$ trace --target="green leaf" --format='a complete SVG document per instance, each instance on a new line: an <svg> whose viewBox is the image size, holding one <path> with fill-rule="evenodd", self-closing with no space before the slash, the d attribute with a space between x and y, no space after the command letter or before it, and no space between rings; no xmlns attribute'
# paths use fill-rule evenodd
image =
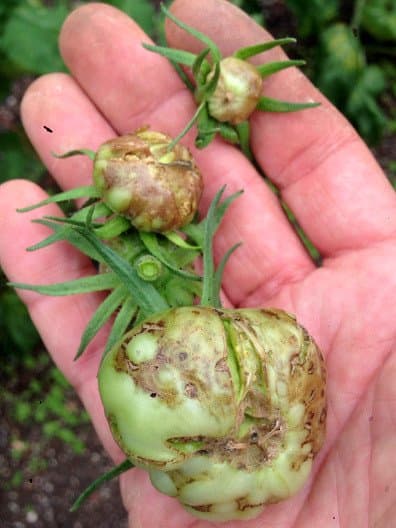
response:
<svg viewBox="0 0 396 528"><path fill-rule="evenodd" d="M111 329L105 348L103 357L118 343L129 327L137 315L138 309L136 302L131 296L128 296L125 301L122 305L113 322Z"/></svg>
<svg viewBox="0 0 396 528"><path fill-rule="evenodd" d="M86 156L93 161L95 159L96 153L96 152L90 149L86 149L82 148L84 149L76 149L69 151L66 152L62 154L52 153L52 155L56 158L61 159L65 159L71 157L73 157L79 155L84 155Z"/></svg>
<svg viewBox="0 0 396 528"><path fill-rule="evenodd" d="M264 78L275 73L290 67L297 66L301 66L307 63L303 60L288 60L282 61L272 62L257 66L257 70L258 70L262 78Z"/></svg>
<svg viewBox="0 0 396 528"><path fill-rule="evenodd" d="M27 251L35 251L43 248L62 240L67 241L86 255L98 262L102 262L101 258L88 242L77 232L70 226L64 226L59 223L44 219L37 219L32 222L44 225L52 229L54 233L50 235L40 242L33 245L27 248Z"/></svg>
<svg viewBox="0 0 396 528"><path fill-rule="evenodd" d="M65 67L58 51L58 36L62 25L68 13L68 9L65 1L57 1L53 7L40 6L25 2L14 9L5 25L3 34L0 38L0 47L10 61L22 71L35 74L42 74L57 71L64 71Z"/></svg>
<svg viewBox="0 0 396 528"><path fill-rule="evenodd" d="M90 342L122 303L125 298L125 292L123 286L119 285L107 296L97 309L84 330L78 350L74 360L77 360L82 354Z"/></svg>
<svg viewBox="0 0 396 528"><path fill-rule="evenodd" d="M143 47L148 50L159 54L167 58L172 61L185 65L192 68L197 56L189 52L181 50L159 46L142 43Z"/></svg>
<svg viewBox="0 0 396 528"><path fill-rule="evenodd" d="M179 76L181 80L189 91L193 94L195 90L195 86L193 82L191 81L189 77L183 69L179 64L173 61L170 61L176 72Z"/></svg>
<svg viewBox="0 0 396 528"><path fill-rule="evenodd" d="M278 100L262 96L259 101L256 107L257 110L271 112L280 112L284 113L298 111L315 107L320 106L320 103L296 103Z"/></svg>
<svg viewBox="0 0 396 528"><path fill-rule="evenodd" d="M101 258L88 242L74 229L72 225L68 225L65 218L58 218L54 221L46 218L33 220L34 223L38 223L47 226L53 230L54 234L50 235L40 242L26 249L29 251L33 251L40 249L58 241L63 240L67 241L83 253L96 261L101 262ZM80 225L85 225L87 221L88 216L92 214L92 219L104 217L112 213L108 207L102 202L98 202L94 204L94 211L91 205L87 206L74 213L71 218L75 221L80 221Z"/></svg>
<svg viewBox="0 0 396 528"><path fill-rule="evenodd" d="M396 42L396 5L395 1L389 0L371 0L365 2L362 12L361 24L365 30L380 41L391 41Z"/></svg>
<svg viewBox="0 0 396 528"><path fill-rule="evenodd" d="M134 464L127 459L120 464L104 474L91 483L77 499L69 510L74 513L88 497L95 491L104 483L117 477L121 474L130 469L134 467Z"/></svg>
<svg viewBox="0 0 396 528"><path fill-rule="evenodd" d="M99 194L97 190L94 186L90 185L91 186L83 186L59 193L48 198L40 202L30 206L16 210L19 212L28 212L35 209L51 203L58 203L66 201L73 200L80 198L98 198Z"/></svg>
<svg viewBox="0 0 396 528"><path fill-rule="evenodd" d="M200 114L203 110L205 106L206 102L202 102L198 107L196 111L191 119L187 124L183 130L176 136L168 146L167 149L169 153L175 146L188 132L194 125L195 123L198 119Z"/></svg>
<svg viewBox="0 0 396 528"><path fill-rule="evenodd" d="M221 289L222 279L225 267L230 257L242 244L241 242L235 244L225 253L220 262L216 270L214 275L213 286L214 291L220 292Z"/></svg>
<svg viewBox="0 0 396 528"><path fill-rule="evenodd" d="M179 27L183 29L188 33L196 38L205 44L209 48L214 62L219 62L221 59L221 54L219 49L213 41L208 37L194 28L184 23L178 19L162 4L161 7L162 12Z"/></svg>
<svg viewBox="0 0 396 528"><path fill-rule="evenodd" d="M107 290L116 287L120 281L116 275L112 273L103 274L85 277L61 283L46 285L36 285L12 282L8 285L16 289L21 289L33 291L41 294L55 296L63 296Z"/></svg>
<svg viewBox="0 0 396 528"><path fill-rule="evenodd" d="M250 147L250 125L248 120L247 120L240 123L235 126L238 137L239 143L242 151L248 159L253 160L253 156Z"/></svg>
<svg viewBox="0 0 396 528"><path fill-rule="evenodd" d="M295 43L297 39L289 37L278 39L251 46L242 48L238 50L234 53L234 56L242 60L245 60L253 56L269 50L273 48L278 46L282 46L291 43Z"/></svg>
<svg viewBox="0 0 396 528"><path fill-rule="evenodd" d="M219 203L226 187L224 185L215 196L210 206L204 222L203 266L204 270L203 279L203 287L201 301L201 306L206 306L221 307L219 277L215 275L215 269L213 257L213 239L222 219L228 208L237 197L241 195L242 191L236 193L230 196L221 203ZM227 252L226 257L232 252L233 248ZM224 267L225 262L222 266Z"/></svg>

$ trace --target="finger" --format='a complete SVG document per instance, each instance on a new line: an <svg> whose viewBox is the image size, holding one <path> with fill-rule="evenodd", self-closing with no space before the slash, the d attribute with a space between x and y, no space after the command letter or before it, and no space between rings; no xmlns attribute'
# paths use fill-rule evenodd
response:
<svg viewBox="0 0 396 528"><path fill-rule="evenodd" d="M116 135L114 130L72 78L65 74L54 73L41 77L30 85L24 96L21 106L21 116L25 130L31 142L49 171L63 189L69 189L83 185L88 185L92 183L92 161L84 156L80 156L63 159L56 158L54 154L61 154L74 149L85 148L96 150L100 144ZM43 125L50 126L52 133L47 132Z"/></svg>
<svg viewBox="0 0 396 528"><path fill-rule="evenodd" d="M102 296L96 293L63 297L51 297L20 289L18 292L28 309L32 319L55 362L78 392L93 421L95 427L104 445L113 456L119 456L119 451L112 438L100 402L96 377L104 341L104 333L100 334L91 344L82 358L77 362L73 361L82 333L92 314L102 300ZM0 265L10 281L34 284L50 284L74 279L94 273L93 267L89 259L65 243L58 243L34 252L26 252L26 248L48 236L50 230L42 225L32 223L31 220L39 216L36 211L28 213L17 213L16 209L38 202L46 197L45 193L32 182L14 180L0 186ZM60 211L55 205L45 207L45 213L59 215Z"/></svg>
<svg viewBox="0 0 396 528"><path fill-rule="evenodd" d="M289 114L274 114L258 112L251 118L253 151L264 171L281 190L283 197L297 217L300 224L323 255L332 255L338 252L361 247L391 236L396 229L395 194L370 152L347 122L295 67L270 77L265 83L265 94L279 99L301 102L320 101L323 105L317 108ZM172 12L179 18L211 37L226 56L241 47L268 40L269 34L229 2L222 0L203 0L199 4L185 0L176 0L172 6ZM170 46L196 51L198 44L170 21L166 26ZM286 58L282 51L275 49L259 58L259 62Z"/></svg>
<svg viewBox="0 0 396 528"><path fill-rule="evenodd" d="M180 528L205 527L197 524L197 520L184 510L175 498L167 496L159 492L152 486L148 473L140 468L121 476L120 483L122 497L124 505L129 514L129 527L140 526L146 528L152 528L165 527ZM147 504L156 504L155 508L148 508Z"/></svg>
<svg viewBox="0 0 396 528"><path fill-rule="evenodd" d="M179 133L191 116L195 106L189 93L178 78L167 60L142 48L141 42L147 39L138 27L122 13L109 6L93 4L78 9L68 18L62 31L60 42L63 56L71 71L95 105L118 132L124 133L146 124L173 135ZM238 304L252 293L260 290L260 298L273 294L286 282L300 278L312 269L312 263L285 219L277 201L254 169L238 151L229 145L218 141L203 152L192 149L203 174L205 182L205 191L202 203L202 210L206 209L210 201L222 185L226 183L228 195L245 187L247 193L232 206L233 210L226 218L216 241L216 255L220 256L238 241L243 241L243 246L233 258L227 268L226 293L233 303ZM80 120L84 118L75 101L69 110L78 113ZM57 104L65 104L65 91ZM38 113L46 113L43 103ZM56 104L53 100L52 111L54 115ZM191 136L185 140L191 147Z"/></svg>

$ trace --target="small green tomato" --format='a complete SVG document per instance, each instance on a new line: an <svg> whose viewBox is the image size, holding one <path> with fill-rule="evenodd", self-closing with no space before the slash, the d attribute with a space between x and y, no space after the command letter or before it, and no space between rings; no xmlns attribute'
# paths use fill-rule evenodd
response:
<svg viewBox="0 0 396 528"><path fill-rule="evenodd" d="M222 59L219 64L220 68L219 79L215 90L208 100L209 110L209 114L221 122L226 122L236 125L248 119L256 107L261 95L263 81L256 67L245 61L232 56Z"/></svg>
<svg viewBox="0 0 396 528"><path fill-rule="evenodd" d="M113 435L124 452L133 463L148 470L154 486L163 493L177 498L186 509L196 516L213 521L251 518L257 516L267 504L288 498L302 487L310 474L313 459L324 441L326 411L325 370L321 353L311 338L292 316L280 310L247 309L229 310L195 306L175 308L151 318L127 333L122 340L103 360L99 373L100 394Z"/></svg>

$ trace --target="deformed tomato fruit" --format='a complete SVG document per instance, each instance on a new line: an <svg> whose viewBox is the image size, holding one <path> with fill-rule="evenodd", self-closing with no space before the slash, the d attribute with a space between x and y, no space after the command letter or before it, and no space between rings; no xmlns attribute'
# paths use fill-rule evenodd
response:
<svg viewBox="0 0 396 528"><path fill-rule="evenodd" d="M173 139L162 133L145 129L141 129L133 134L125 135L109 141L100 146L95 156L93 177L95 185L107 206L117 213L127 217L136 228L143 231L164 232L180 228L191 221L197 209L203 188L202 177L188 149L179 143L170 148Z"/></svg>
<svg viewBox="0 0 396 528"><path fill-rule="evenodd" d="M177 498L186 509L195 515L210 520L246 519L258 515L266 504L287 498L297 492L308 478L314 457L324 441L326 411L325 370L321 353L312 339L291 315L280 310L248 309L231 310L194 306L175 308L152 317L130 331L105 357L99 370L99 387L106 414L115 439L129 459L135 464L148 470L153 484L161 492Z"/></svg>

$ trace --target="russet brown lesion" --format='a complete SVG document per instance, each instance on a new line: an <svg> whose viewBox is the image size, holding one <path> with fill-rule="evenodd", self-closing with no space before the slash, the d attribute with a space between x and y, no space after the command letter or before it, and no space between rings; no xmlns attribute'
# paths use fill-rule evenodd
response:
<svg viewBox="0 0 396 528"><path fill-rule="evenodd" d="M197 209L203 189L202 177L189 149L178 143L169 151L172 138L163 133L140 128L134 134L127 134L111 140L100 146L95 159L95 182L103 199L111 209L128 218L135 227L144 231L164 232L180 228L191 221Z"/></svg>
<svg viewBox="0 0 396 528"><path fill-rule="evenodd" d="M326 412L325 369L320 352L311 338L296 322L294 318L278 310L227 310L192 307L171 310L167 315L152 319L130 333L115 355L116 368L127 373L148 398L158 399L176 412L184 412L183 405L200 407L204 413L211 413L219 422L232 416L227 430L216 433L190 436L188 428L178 431L181 435L164 437L164 447L172 451L182 465L177 468L168 466L167 474L179 492L190 483L205 485L205 481L219 480L219 471L231 475L235 472L242 472L252 482L260 483L263 475L275 473L281 478L290 479L290 491L285 490L274 496L265 487L256 500L262 499L266 503L279 501L298 487L309 471L313 458L324 441ZM150 334L149 341L155 344L154 352L147 361L135 364L127 357L127 349L133 335ZM242 511L261 507L261 503L253 505L248 492L243 498L237 493L229 502L228 506ZM207 497L208 503L187 507L202 513L218 513L219 503L212 495ZM139 458L138 462L146 466L162 470L167 468L163 462ZM263 334L269 326L273 333L267 341ZM231 368L239 369L239 378L231 375ZM189 468L200 468L197 474L191 475ZM277 355L276 340L283 348ZM183 329L180 323L183 312Z"/></svg>

